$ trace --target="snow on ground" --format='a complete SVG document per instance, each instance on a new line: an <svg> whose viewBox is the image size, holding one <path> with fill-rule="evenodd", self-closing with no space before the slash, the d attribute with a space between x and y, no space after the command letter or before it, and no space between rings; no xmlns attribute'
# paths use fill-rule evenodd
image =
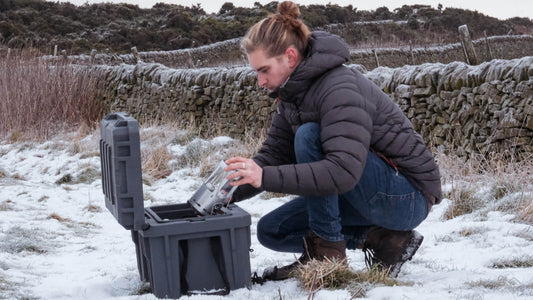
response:
<svg viewBox="0 0 533 300"><path fill-rule="evenodd" d="M0 144L0 299L156 299L153 294L142 292L145 287L140 281L137 269L134 245L129 232L119 225L105 206L99 174L100 166L97 144L98 136L91 135L78 142L55 140L41 144L26 143ZM405 264L398 278L405 285L390 287L376 286L366 292L366 299L533 299L533 267L493 267L507 261L533 261L533 228L529 225L513 222L513 217L500 212L467 215L444 221L442 216L450 202L446 198L441 205L435 206L428 218L418 229L426 239L412 261ZM145 206L186 202L203 180L197 175L199 170L183 168L175 171L166 178L144 186ZM238 204L252 215L252 238L251 269L259 274L266 268L273 265L283 265L293 261L296 254L277 253L260 246L255 235L255 227L260 216L289 200L290 197L270 198L260 195ZM227 296L189 296L181 299L308 299L308 292L300 288L295 278L280 282L272 282L232 291ZM351 299L349 290L322 290L315 295L315 299ZM359 251L348 251L349 264L355 270L364 269L364 255ZM183 149L178 145L171 145L168 149L179 154ZM224 143L228 139L222 137L209 142L216 144ZM89 150L80 151L80 145L90 145Z"/></svg>

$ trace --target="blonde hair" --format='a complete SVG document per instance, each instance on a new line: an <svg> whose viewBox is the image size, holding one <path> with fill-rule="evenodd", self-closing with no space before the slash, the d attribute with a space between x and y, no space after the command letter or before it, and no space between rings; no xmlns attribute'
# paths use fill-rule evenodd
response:
<svg viewBox="0 0 533 300"><path fill-rule="evenodd" d="M246 55L260 48L264 50L269 57L277 56L283 54L288 47L292 46L297 49L300 55L304 55L310 31L306 25L299 19L300 11L297 5L291 1L285 1L278 4L278 13L271 15L252 26L247 33L241 42L241 49Z"/></svg>

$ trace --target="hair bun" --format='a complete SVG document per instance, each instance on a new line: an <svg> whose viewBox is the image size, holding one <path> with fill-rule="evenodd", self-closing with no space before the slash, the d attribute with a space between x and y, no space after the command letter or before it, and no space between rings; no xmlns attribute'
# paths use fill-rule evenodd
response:
<svg viewBox="0 0 533 300"><path fill-rule="evenodd" d="M300 11L298 7L294 2L290 1L286 1L279 3L277 9L280 15L282 15L290 17L296 19L300 16Z"/></svg>

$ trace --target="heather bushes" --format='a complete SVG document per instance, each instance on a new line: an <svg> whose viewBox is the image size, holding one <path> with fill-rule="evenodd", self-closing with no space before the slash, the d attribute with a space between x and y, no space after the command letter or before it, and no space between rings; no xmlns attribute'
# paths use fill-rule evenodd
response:
<svg viewBox="0 0 533 300"><path fill-rule="evenodd" d="M55 45L71 54L89 53L93 49L118 53L128 53L133 45L140 51L173 50L194 47L243 36L248 28L257 21L276 10L277 1L262 5L258 2L251 8L237 7L230 2L223 3L218 13L207 14L199 4L189 6L158 3L150 9L141 9L137 5L104 3L76 6L70 3L35 0L0 0L0 49L9 48L32 47L50 55ZM407 5L391 10L384 6L372 11L358 10L356 6L349 5L344 7L332 4L324 5L300 5L302 19L313 29L318 29L331 24L352 24L358 21L358 28L350 31L339 32L348 42L357 47L362 43L380 47L384 41L392 41L394 46L402 46L410 44L419 45L453 43L457 41L457 26L467 24L474 39L483 37L485 32L488 36L507 34L533 34L533 22L526 18L513 18L505 21L484 15L476 11L441 7L437 9L424 5ZM360 25L364 22L386 20L386 19L400 22L369 25Z"/></svg>

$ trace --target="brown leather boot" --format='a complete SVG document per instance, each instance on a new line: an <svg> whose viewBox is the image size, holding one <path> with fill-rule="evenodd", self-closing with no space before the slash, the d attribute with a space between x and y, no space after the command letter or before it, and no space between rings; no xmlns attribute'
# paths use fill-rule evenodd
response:
<svg viewBox="0 0 533 300"><path fill-rule="evenodd" d="M415 230L407 231L396 231L387 229L382 227L375 226L369 229L366 240L363 246L363 250L365 253L365 259L368 267L376 266L382 270L389 270L389 277L396 277L400 271L401 267L406 261L411 260L423 241L423 236Z"/></svg>
<svg viewBox="0 0 533 300"><path fill-rule="evenodd" d="M344 240L340 241L333 242L325 240L316 235L314 232L310 232L309 238L313 240L314 252L314 259L321 261L325 258L332 259L336 259L336 261L340 261L346 259L346 245Z"/></svg>
<svg viewBox="0 0 533 300"><path fill-rule="evenodd" d="M266 269L262 276L263 281L272 280L283 280L289 278L294 271L301 265L307 264L310 260L315 259L321 261L326 258L331 259L335 259L338 261L346 259L346 251L345 241L332 242L324 240L316 235L316 234L310 231L308 236L304 237L304 251L297 261L291 264L278 268L277 266Z"/></svg>

